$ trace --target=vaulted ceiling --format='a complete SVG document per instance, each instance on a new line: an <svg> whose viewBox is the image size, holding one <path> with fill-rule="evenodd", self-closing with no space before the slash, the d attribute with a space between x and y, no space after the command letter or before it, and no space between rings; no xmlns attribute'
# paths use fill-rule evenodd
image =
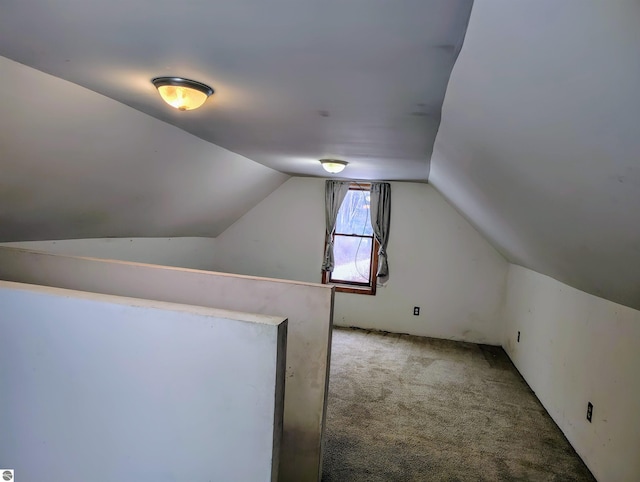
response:
<svg viewBox="0 0 640 482"><path fill-rule="evenodd" d="M0 58L1 79L12 88L0 90L0 240L9 241L101 237L160 236L216 236L286 180L288 176L203 140L104 96L4 58Z"/></svg>
<svg viewBox="0 0 640 482"><path fill-rule="evenodd" d="M335 156L349 161L346 178L429 181L511 260L591 293L640 309L640 104L640 5L636 2L588 0L475 0L449 0L261 1L255 0L170 2L142 0L104 2L9 0L0 3L0 71L5 87L0 92L0 241L116 236L216 236L291 175L324 175L316 159ZM158 75L179 75L211 84L217 91L201 110L180 113L163 104L149 80Z"/></svg>
<svg viewBox="0 0 640 482"><path fill-rule="evenodd" d="M640 106L640 2L587 0L475 1L464 45L453 71L445 99L441 126L434 149L430 182L479 228L509 260L553 277L584 291L640 309Z"/></svg>

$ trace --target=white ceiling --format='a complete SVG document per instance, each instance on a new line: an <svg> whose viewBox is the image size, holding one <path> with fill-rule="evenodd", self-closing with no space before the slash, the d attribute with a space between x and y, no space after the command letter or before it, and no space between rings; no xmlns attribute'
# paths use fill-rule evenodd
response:
<svg viewBox="0 0 640 482"><path fill-rule="evenodd" d="M107 2L71 0L4 0L0 7L0 55L91 89L271 168L297 175L323 175L317 159L336 156L351 163L344 176L355 178L426 181L443 98L450 73L463 38L473 0L319 0L239 0L217 1L114 0ZM180 113L163 104L149 80L162 75L181 76L207 83L217 91L201 110Z"/></svg>
<svg viewBox="0 0 640 482"><path fill-rule="evenodd" d="M153 1L6 0L0 3L0 54L38 70L0 58L0 72L6 88L0 90L0 241L118 236L216 236L288 177L284 174L324 175L316 159L335 156L351 162L344 174L353 178L430 181L511 260L593 294L640 309L640 3L622 0L476 0L463 49L446 86L466 25L472 0L256 1ZM159 75L180 75L211 84L217 92L201 110L180 113L163 104L148 80ZM446 94L438 136L435 142L445 87Z"/></svg>
<svg viewBox="0 0 640 482"><path fill-rule="evenodd" d="M462 51L452 74L443 107L442 122L433 153L430 181L512 261L551 276L590 293L640 309L640 5L637 1L566 0L492 1L476 0Z"/></svg>

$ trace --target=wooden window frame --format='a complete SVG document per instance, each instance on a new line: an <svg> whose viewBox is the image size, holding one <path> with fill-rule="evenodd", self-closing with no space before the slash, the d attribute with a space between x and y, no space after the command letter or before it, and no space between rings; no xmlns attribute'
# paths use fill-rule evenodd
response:
<svg viewBox="0 0 640 482"><path fill-rule="evenodd" d="M369 278L371 283L366 283L341 280L331 280L331 272L327 271L322 271L322 284L330 284L335 286L337 292L372 295L376 295L377 280L378 258L379 244L374 235L340 234L333 233L333 238L334 242L336 236L363 238L368 238L372 240L372 248ZM371 184L367 183L352 183L348 190L359 191L370 191ZM326 240L325 242L325 250L326 248Z"/></svg>

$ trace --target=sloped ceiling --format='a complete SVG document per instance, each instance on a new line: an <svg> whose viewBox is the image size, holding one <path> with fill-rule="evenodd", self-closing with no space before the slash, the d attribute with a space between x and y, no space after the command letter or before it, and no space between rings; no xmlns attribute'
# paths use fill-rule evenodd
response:
<svg viewBox="0 0 640 482"><path fill-rule="evenodd" d="M216 236L288 178L283 174L189 134L177 128L96 93L4 58L0 57L0 70L4 88L0 89L0 241L106 237L127 237Z"/></svg>
<svg viewBox="0 0 640 482"><path fill-rule="evenodd" d="M443 107L442 121L433 152L430 181L512 261L591 293L640 310L640 3L631 1L557 0L477 0L474 5L464 45L452 74Z"/></svg>
<svg viewBox="0 0 640 482"><path fill-rule="evenodd" d="M464 36L473 0L351 0L347 1L273 0L178 1L142 0L82 1L74 0L3 0L0 4L0 55L91 89L269 167L294 175L324 175L318 159L335 156L351 163L344 176L352 178L426 181L443 98L450 73ZM182 76L209 84L217 91L204 107L192 112L177 112L163 103L149 80L161 75Z"/></svg>

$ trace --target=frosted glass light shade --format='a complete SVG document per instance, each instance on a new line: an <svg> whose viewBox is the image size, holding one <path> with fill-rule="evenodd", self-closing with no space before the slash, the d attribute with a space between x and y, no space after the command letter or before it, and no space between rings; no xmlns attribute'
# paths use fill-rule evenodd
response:
<svg viewBox="0 0 640 482"><path fill-rule="evenodd" d="M348 163L346 161L331 159L321 159L320 162L325 170L326 171L333 174L341 172L344 170Z"/></svg>
<svg viewBox="0 0 640 482"><path fill-rule="evenodd" d="M175 108L182 111L195 109L203 105L209 96L213 94L213 89L206 85L196 81L175 77L160 77L152 80L152 82L165 102Z"/></svg>

